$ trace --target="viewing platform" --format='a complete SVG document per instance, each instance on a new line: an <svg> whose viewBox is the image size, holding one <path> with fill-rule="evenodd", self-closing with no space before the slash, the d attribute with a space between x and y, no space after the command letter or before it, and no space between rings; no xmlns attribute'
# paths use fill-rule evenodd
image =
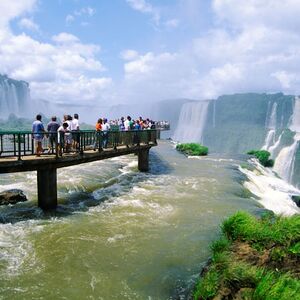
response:
<svg viewBox="0 0 300 300"><path fill-rule="evenodd" d="M34 152L34 142L31 131L20 131L0 132L0 173L7 173L33 171L37 171L38 206L44 209L54 209L57 205L57 169L59 168L106 159L129 154L136 154L138 158L138 169L143 172L148 171L149 167L149 151L152 147L157 145L157 130L109 131L107 139L107 148L102 148L105 137L102 133L97 133L93 130L86 130L75 133L79 136L77 148L70 151L65 151L59 154L58 147L54 144L48 154L48 139L46 133L42 142L43 148L47 150L41 156L37 157Z"/></svg>

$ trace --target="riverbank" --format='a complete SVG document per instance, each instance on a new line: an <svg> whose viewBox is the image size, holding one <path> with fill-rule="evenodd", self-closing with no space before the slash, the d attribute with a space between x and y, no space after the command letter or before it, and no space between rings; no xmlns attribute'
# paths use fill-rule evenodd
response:
<svg viewBox="0 0 300 300"><path fill-rule="evenodd" d="M200 279L195 288L193 296L194 299L273 299L300 299L300 215L295 215L289 218L281 217L276 217L272 214L266 214L259 220L255 217L245 212L238 212L223 222L221 226L222 232L220 239L212 243L211 247L212 253L212 257L208 266L203 269Z"/></svg>

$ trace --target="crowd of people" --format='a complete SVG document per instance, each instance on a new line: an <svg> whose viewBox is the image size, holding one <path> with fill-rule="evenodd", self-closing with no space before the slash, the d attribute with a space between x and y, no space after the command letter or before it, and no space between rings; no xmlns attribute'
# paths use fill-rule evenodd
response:
<svg viewBox="0 0 300 300"><path fill-rule="evenodd" d="M39 113L32 125L32 136L35 142L35 155L40 156L44 151L42 145L42 141L46 136L48 139L48 153L57 153L62 156L62 152L79 151L80 137L80 131L79 118L78 114L74 114L74 116L64 114L63 121L59 123L56 116L53 116L45 128L42 122L42 117ZM126 118L122 117L119 119L107 121L109 120L106 118L99 118L96 123L95 128L95 138L93 147L95 151L98 147L107 148L108 143L109 131L113 129L114 130L125 131L155 129L156 123L148 118L143 120L142 116L135 120L128 116Z"/></svg>

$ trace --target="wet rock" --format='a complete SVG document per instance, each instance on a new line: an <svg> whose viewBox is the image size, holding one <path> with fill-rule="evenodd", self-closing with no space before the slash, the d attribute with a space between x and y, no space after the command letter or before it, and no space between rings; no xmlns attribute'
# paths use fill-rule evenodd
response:
<svg viewBox="0 0 300 300"><path fill-rule="evenodd" d="M22 190L16 189L12 189L10 190L4 191L0 193L0 205L17 204L15 203L27 201L27 197L25 195Z"/></svg>
<svg viewBox="0 0 300 300"><path fill-rule="evenodd" d="M292 199L299 208L300 206L300 196L298 195L292 195Z"/></svg>

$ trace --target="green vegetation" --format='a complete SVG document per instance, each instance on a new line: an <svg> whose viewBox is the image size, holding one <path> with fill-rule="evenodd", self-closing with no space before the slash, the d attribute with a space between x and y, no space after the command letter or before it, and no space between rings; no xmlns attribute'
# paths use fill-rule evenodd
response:
<svg viewBox="0 0 300 300"><path fill-rule="evenodd" d="M248 152L247 153L247 154L252 155L254 155L259 161L263 166L268 167L273 167L274 163L274 160L270 159L269 160L270 154L271 153L265 150L252 150Z"/></svg>
<svg viewBox="0 0 300 300"><path fill-rule="evenodd" d="M184 153L184 154L194 156L203 156L208 154L208 148L199 144L195 143L184 143L182 144L178 144L176 147L177 150Z"/></svg>
<svg viewBox="0 0 300 300"><path fill-rule="evenodd" d="M194 299L254 299L258 300L267 299L273 300L280 299L300 299L300 216L296 215L290 218L276 217L272 214L267 214L260 220L244 212L239 212L228 219L224 221L221 227L222 231L222 235L220 239L212 244L211 249L213 253L210 265L206 269L196 286L194 292Z"/></svg>
<svg viewBox="0 0 300 300"><path fill-rule="evenodd" d="M32 124L35 119L35 118L34 114L32 118L33 119L19 118L13 114L10 114L7 120L1 120L0 118L0 131L31 131L32 127ZM95 126L80 122L80 129L83 130L94 130ZM45 127L51 119L46 117L42 114L42 120ZM58 117L58 122L60 123L61 121Z"/></svg>

